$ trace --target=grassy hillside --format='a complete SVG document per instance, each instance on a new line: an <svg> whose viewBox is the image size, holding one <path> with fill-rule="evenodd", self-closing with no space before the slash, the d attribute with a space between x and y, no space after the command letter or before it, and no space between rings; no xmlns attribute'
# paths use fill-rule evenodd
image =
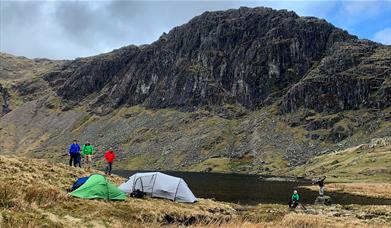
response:
<svg viewBox="0 0 391 228"><path fill-rule="evenodd" d="M46 59L30 59L23 57L19 57L4 53L0 53L0 83L13 82L21 81L23 80L35 78L41 76L46 73L55 69L66 61L57 61Z"/></svg>
<svg viewBox="0 0 391 228"><path fill-rule="evenodd" d="M60 69L60 68L66 61L43 59L29 59L25 57L20 57L0 52L0 87L3 87L4 91L0 91L0 118L4 114L3 110L12 110L28 101L36 99L40 97L46 96L52 92L48 90L48 83L41 78L49 72L52 72Z"/></svg>
<svg viewBox="0 0 391 228"><path fill-rule="evenodd" d="M280 175L285 175L298 164L302 164L319 154L326 153L356 145L370 137L382 136L389 128L390 123L381 122L378 129L369 134L359 128L354 135L336 144L331 142L307 138L306 135L312 133L303 126L292 127L283 117L275 116L271 110L260 110L235 119L226 119L212 112L201 110L190 113L167 109L152 110L137 106L124 108L105 116L94 115L85 111L82 107L65 111L60 110L65 106L56 97L48 93L47 98L26 102L1 118L0 127L0 149L3 154L16 154L55 161L64 161L63 156L66 152L68 145L74 138L79 139L83 143L89 139L98 150L95 159L95 167L100 167L103 160L103 151L112 145L120 157L118 164L123 169L164 169L191 171L234 172ZM365 152L361 154L353 152L348 155L359 162L355 165L357 173L365 166L380 170L385 169L382 158L372 162L366 162L375 157L387 155L373 152ZM307 172L310 176L318 173L312 171L318 163L314 161L308 170L298 169L296 173L302 175ZM333 160L333 156L322 155L320 159ZM336 123L342 125L347 119L343 119ZM349 161L335 166L347 165ZM323 129L325 135L329 130ZM296 117L288 117L292 120Z"/></svg>
<svg viewBox="0 0 391 228"><path fill-rule="evenodd" d="M328 207L306 205L307 210L298 209L290 212L285 205L260 204L256 206L244 206L219 202L207 199L202 199L194 204L186 204L176 203L168 200L152 199L137 199L129 198L122 202L110 202L102 200L86 200L70 197L66 191L76 178L98 172L94 170L85 170L52 163L42 160L14 157L0 156L0 223L0 227L157 227L161 226L180 227L191 225L197 227L293 227L386 227L391 225L391 206L359 206L355 205L345 206L336 205ZM109 177L110 181L118 184L125 180L118 177Z"/></svg>
<svg viewBox="0 0 391 228"><path fill-rule="evenodd" d="M296 168L289 173L293 175L302 175L310 177L315 177L324 175L328 176L328 181L335 182L382 182L391 183L391 137L386 137L384 138L373 139L371 143L367 144L363 144L343 150L330 153L315 157L309 160L306 164Z"/></svg>

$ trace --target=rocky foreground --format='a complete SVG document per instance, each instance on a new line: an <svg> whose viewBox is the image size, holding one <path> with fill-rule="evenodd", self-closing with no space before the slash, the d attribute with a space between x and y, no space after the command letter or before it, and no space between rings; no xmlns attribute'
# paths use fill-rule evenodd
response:
<svg viewBox="0 0 391 228"><path fill-rule="evenodd" d="M88 171L42 160L4 156L0 156L0 221L0 227L152 227L167 226L178 227L182 226L211 227L345 227L391 227L391 206L367 206L349 205L345 206L335 205L327 207L306 205L306 210L300 209L289 211L286 205L280 205L260 204L256 206L247 206L218 202L208 199L202 199L194 204L182 204L160 199L137 199L129 198L122 202L111 202L100 200L86 200L70 197L66 191L77 177L88 175L100 171L92 170ZM116 176L109 177L112 182L118 184L125 180Z"/></svg>

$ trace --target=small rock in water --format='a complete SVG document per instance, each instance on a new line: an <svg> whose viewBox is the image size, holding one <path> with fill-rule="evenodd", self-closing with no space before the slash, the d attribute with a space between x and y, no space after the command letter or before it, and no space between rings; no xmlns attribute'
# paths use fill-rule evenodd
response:
<svg viewBox="0 0 391 228"><path fill-rule="evenodd" d="M332 201L330 196L329 196L323 195L325 196L318 196L316 199L314 204L317 205L331 205L331 203Z"/></svg>
<svg viewBox="0 0 391 228"><path fill-rule="evenodd" d="M202 171L205 172L211 172L212 170L212 168L211 167L207 167L207 168Z"/></svg>

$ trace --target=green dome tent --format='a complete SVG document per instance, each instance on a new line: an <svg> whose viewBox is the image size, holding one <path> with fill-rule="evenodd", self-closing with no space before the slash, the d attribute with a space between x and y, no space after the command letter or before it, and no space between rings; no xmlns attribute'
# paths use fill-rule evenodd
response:
<svg viewBox="0 0 391 228"><path fill-rule="evenodd" d="M117 200L125 200L126 196L125 193L120 190L114 185L109 182L106 178L106 177L99 174L92 174L87 180L87 181L75 190L70 193L72 196L81 198L86 199L96 199Z"/></svg>

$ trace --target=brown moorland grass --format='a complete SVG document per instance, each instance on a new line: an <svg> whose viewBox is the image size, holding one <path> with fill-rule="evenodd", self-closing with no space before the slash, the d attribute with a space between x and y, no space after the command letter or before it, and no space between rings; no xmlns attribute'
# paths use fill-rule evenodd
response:
<svg viewBox="0 0 391 228"><path fill-rule="evenodd" d="M104 224L121 224L118 226L127 226L135 223L140 224L179 224L208 223L213 221L226 222L236 217L234 209L230 205L201 198L197 204L181 204L159 199L138 199L128 198L124 201L118 202L112 202L101 200L85 200L69 196L66 191L78 177L87 176L93 173L101 173L100 171L94 170L89 171L60 164L51 163L43 160L0 156L0 180L2 184L0 188L0 206L2 210L1 219L6 227L35 226L35 224L64 227L79 226L107 226ZM110 176L109 180L117 185L126 180L117 176Z"/></svg>
<svg viewBox="0 0 391 228"><path fill-rule="evenodd" d="M330 183L326 185L326 191L335 192L340 192L358 195L363 196L373 197L380 198L391 199L391 183ZM313 190L318 190L319 186L303 186L303 188L307 188Z"/></svg>
<svg viewBox="0 0 391 228"><path fill-rule="evenodd" d="M284 216L281 220L277 221L270 222L256 223L248 221L242 220L234 220L224 224L217 224L197 225L194 227L200 227L215 228L219 227L244 228L279 228L283 227L292 228L387 228L391 226L384 224L365 224L358 220L360 219L351 219L347 220L343 218L330 219L330 217L322 215L318 215L296 214L292 213Z"/></svg>
<svg viewBox="0 0 391 228"><path fill-rule="evenodd" d="M60 164L55 164L42 160L23 158L0 156L0 217L0 227L158 227L162 226L171 227L184 227L188 226L203 227L285 227L290 228L303 227L391 227L391 206L360 206L356 205L323 207L307 205L307 212L300 209L293 211L287 210L286 205L268 204L260 204L256 206L246 206L220 202L204 199L194 204L182 204L160 199L140 199L128 198L124 201L116 202L101 200L85 200L69 196L66 191L77 177L85 176L99 171L93 170L89 171ZM123 178L113 176L108 178L116 184L123 182Z"/></svg>

